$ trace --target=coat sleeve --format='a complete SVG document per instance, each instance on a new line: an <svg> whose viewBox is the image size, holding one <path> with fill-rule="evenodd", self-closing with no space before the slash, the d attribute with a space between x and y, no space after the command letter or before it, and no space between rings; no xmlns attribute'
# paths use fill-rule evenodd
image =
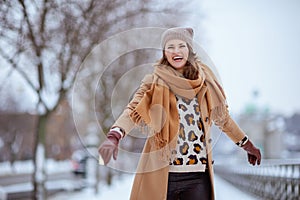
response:
<svg viewBox="0 0 300 200"><path fill-rule="evenodd" d="M221 108L223 115L216 119L213 119L214 124L219 127L219 129L223 131L232 141L236 143L243 139L245 137L245 133L243 131L231 117L229 113L227 105ZM216 84L219 88L223 95L225 99L226 97L225 93L222 87L219 83L217 78L213 72L207 65L203 64L201 65L203 70L212 77Z"/></svg>
<svg viewBox="0 0 300 200"><path fill-rule="evenodd" d="M123 112L115 122L112 127L118 127L122 128L125 132L125 134L129 133L134 127L135 125L133 121L131 120L130 115L132 111L133 111L140 101L144 95L145 92L150 89L153 79L153 75L151 74L147 74L143 79L140 86L136 91L128 105L126 107Z"/></svg>
<svg viewBox="0 0 300 200"><path fill-rule="evenodd" d="M231 117L227 108L226 109L225 114L223 118L224 119L218 119L214 120L214 124L220 128L234 143L236 143L240 141L245 137L245 133L243 131L238 125Z"/></svg>

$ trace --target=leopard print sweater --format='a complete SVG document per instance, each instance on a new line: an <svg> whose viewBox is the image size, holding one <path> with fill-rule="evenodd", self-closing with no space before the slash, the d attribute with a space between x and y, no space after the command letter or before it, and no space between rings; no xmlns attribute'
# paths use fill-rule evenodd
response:
<svg viewBox="0 0 300 200"><path fill-rule="evenodd" d="M205 171L207 159L206 146L201 122L199 105L198 101L196 97L190 100L183 97L177 95L176 97L180 123L179 134L177 141L176 149L172 153L174 159L170 161L170 172L188 172Z"/></svg>

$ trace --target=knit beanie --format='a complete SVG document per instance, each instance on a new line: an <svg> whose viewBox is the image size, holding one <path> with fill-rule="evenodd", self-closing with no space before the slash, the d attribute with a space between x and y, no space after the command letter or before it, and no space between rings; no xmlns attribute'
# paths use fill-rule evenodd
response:
<svg viewBox="0 0 300 200"><path fill-rule="evenodd" d="M194 33L192 28L174 27L176 28L172 28L168 29L164 32L163 33L161 39L161 45L163 50L166 44L169 40L178 39L182 40L186 42L191 46L189 47L193 47L193 37Z"/></svg>

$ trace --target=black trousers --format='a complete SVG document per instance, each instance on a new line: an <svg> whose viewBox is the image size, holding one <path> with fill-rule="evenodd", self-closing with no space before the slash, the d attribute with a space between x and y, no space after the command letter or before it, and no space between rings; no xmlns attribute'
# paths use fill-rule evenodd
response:
<svg viewBox="0 0 300 200"><path fill-rule="evenodd" d="M211 184L210 180L209 173L208 171L204 172L194 172L180 173L170 172L169 175L168 187L167 200L211 200Z"/></svg>

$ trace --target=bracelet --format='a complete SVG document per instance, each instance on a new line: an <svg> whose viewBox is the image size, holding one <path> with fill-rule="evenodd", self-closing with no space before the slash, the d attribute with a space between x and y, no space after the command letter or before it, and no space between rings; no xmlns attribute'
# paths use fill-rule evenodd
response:
<svg viewBox="0 0 300 200"><path fill-rule="evenodd" d="M247 135L245 135L245 137L243 139L236 143L236 146L237 144L240 148L241 147L246 144L249 139Z"/></svg>

